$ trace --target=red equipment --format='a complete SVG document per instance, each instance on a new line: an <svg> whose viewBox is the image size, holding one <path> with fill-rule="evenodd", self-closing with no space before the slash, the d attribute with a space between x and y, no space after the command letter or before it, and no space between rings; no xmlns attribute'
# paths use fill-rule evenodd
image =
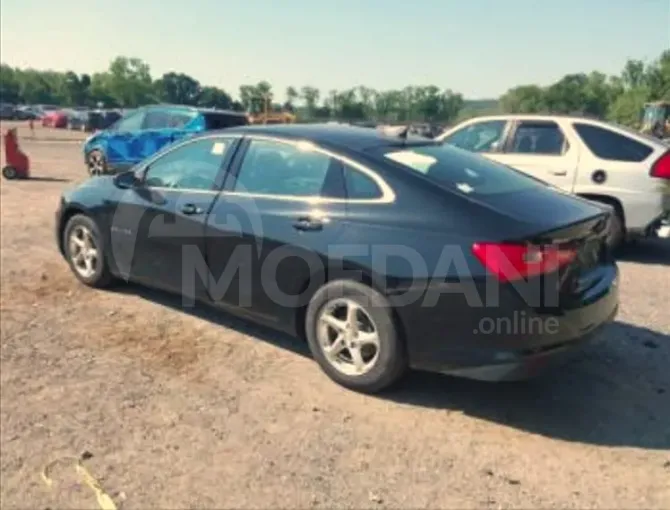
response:
<svg viewBox="0 0 670 510"><path fill-rule="evenodd" d="M2 175L7 179L18 179L16 178L27 179L29 176L29 166L30 168L29 158L20 149L18 143L16 128L9 128L4 136L4 145L7 165L2 170Z"/></svg>

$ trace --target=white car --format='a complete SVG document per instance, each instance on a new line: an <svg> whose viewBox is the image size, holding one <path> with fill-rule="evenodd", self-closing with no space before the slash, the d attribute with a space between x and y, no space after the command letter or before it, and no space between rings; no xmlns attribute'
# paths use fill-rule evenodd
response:
<svg viewBox="0 0 670 510"><path fill-rule="evenodd" d="M436 139L479 154L524 172L568 192L611 205L617 213L613 223L611 242L616 245L626 239L642 236L655 236L670 208L670 147L659 140L611 123L576 116L512 114L472 118L447 130Z"/></svg>

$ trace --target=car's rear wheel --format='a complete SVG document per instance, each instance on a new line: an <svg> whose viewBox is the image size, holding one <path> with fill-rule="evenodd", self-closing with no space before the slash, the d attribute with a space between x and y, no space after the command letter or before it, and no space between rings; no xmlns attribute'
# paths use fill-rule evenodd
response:
<svg viewBox="0 0 670 510"><path fill-rule="evenodd" d="M75 276L83 283L89 286L99 288L108 286L113 279L104 255L104 247L101 234L97 225L90 217L82 214L75 214L68 222L63 233L63 245L66 258Z"/></svg>
<svg viewBox="0 0 670 510"><path fill-rule="evenodd" d="M316 292L308 305L305 322L306 334L310 349L314 357L326 374L334 381L348 388L369 393L377 392L387 388L400 379L407 367L406 352L395 323L390 305L384 297L373 289L357 282L342 280L328 283Z"/></svg>
<svg viewBox="0 0 670 510"><path fill-rule="evenodd" d="M88 155L86 159L88 172L90 176L100 175L104 175L107 171L107 164L105 156L103 152L98 149L93 149Z"/></svg>

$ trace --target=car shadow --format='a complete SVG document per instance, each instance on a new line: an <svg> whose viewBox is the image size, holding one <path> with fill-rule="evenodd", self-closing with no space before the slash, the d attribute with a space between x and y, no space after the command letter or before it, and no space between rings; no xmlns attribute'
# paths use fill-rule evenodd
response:
<svg viewBox="0 0 670 510"><path fill-rule="evenodd" d="M670 393L670 335L618 321L606 328L604 343L586 348L572 360L530 381L509 383L488 383L420 372L411 373L403 385L386 397L391 400L425 407L458 411L482 419L560 440L618 447L631 447L670 450L670 408L668 404Z"/></svg>
<svg viewBox="0 0 670 510"><path fill-rule="evenodd" d="M584 352L568 363L530 381L511 383L488 383L413 370L394 388L374 397L390 401L422 407L460 412L481 419L556 439L607 446L655 449L670 449L670 404L670 335L618 321L606 328L605 342L585 348ZM307 345L299 339L250 322L206 305L183 309L181 297L131 284L118 286L119 292L128 293L254 337L260 340L302 356L311 357Z"/></svg>
<svg viewBox="0 0 670 510"><path fill-rule="evenodd" d="M617 260L623 262L631 262L656 265L666 265L670 266L670 239L644 239L624 247L620 251L617 255Z"/></svg>
<svg viewBox="0 0 670 510"><path fill-rule="evenodd" d="M256 323L220 309L203 303L198 303L194 306L184 307L180 296L159 290L142 286L134 283L124 283L111 288L114 292L130 294L155 303L212 323L256 338L299 355L311 358L311 354L305 342L295 337Z"/></svg>

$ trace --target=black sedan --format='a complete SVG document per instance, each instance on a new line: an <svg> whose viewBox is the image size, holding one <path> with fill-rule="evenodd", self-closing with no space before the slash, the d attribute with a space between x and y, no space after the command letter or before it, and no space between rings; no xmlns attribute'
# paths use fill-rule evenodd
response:
<svg viewBox="0 0 670 510"><path fill-rule="evenodd" d="M306 339L315 359L329 376L342 385L362 391L378 391L398 380L408 366L487 380L520 379L531 375L595 337L618 309L618 270L605 245L611 209L558 191L517 171L472 154L432 140L384 135L380 130L330 125L277 125L233 128L192 137L169 146L127 173L92 178L63 196L56 216L56 242L76 277L87 286L103 287L118 279L128 279L181 294L187 307L199 300Z"/></svg>

